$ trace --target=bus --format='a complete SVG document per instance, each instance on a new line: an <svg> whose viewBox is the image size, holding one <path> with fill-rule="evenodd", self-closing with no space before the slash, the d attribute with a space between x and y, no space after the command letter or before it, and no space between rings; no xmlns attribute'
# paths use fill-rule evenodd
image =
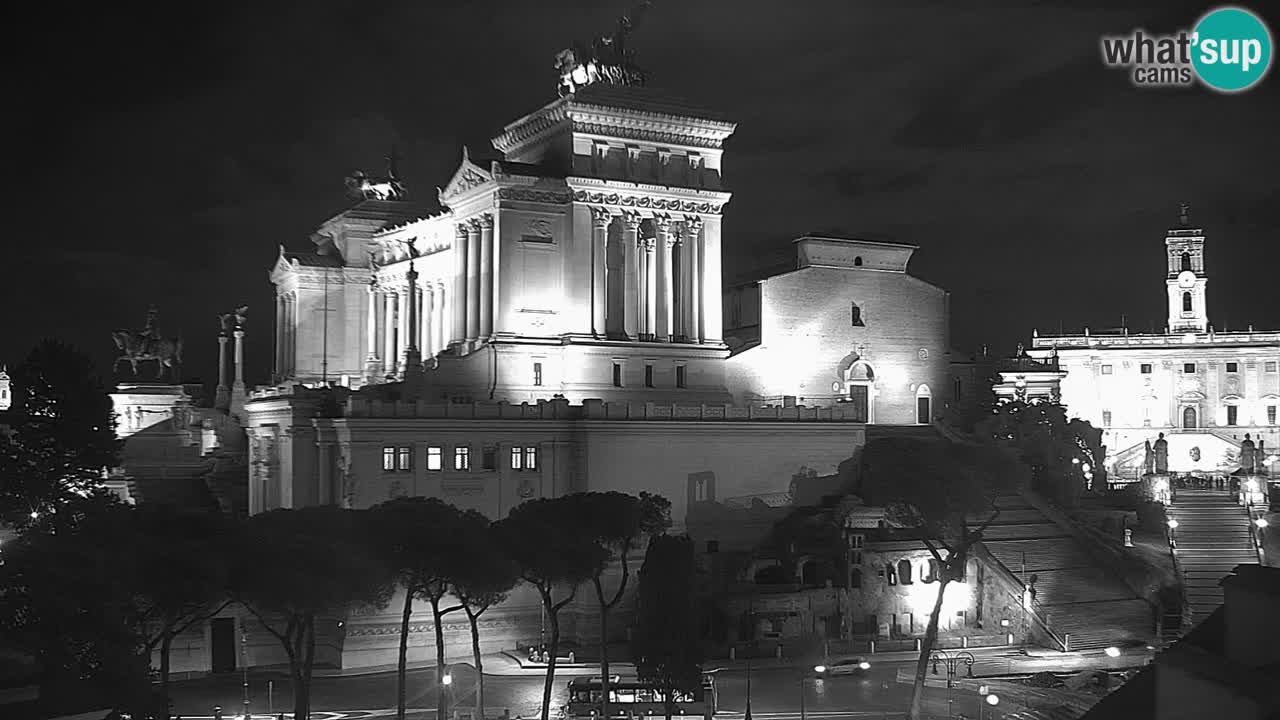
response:
<svg viewBox="0 0 1280 720"><path fill-rule="evenodd" d="M665 717L667 713L666 693L652 684L634 679L622 679L618 676L610 676L610 713L613 718ZM568 720L590 720L599 718L602 693L600 676L574 678L568 684L568 703L562 710L562 716ZM671 711L672 716L681 718L696 717L711 720L717 709L717 692L713 674L705 674L699 687L691 692L675 691Z"/></svg>

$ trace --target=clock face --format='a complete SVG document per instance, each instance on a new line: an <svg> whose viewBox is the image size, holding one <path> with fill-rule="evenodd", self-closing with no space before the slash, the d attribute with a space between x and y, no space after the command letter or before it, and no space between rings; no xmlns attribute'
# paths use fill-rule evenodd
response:
<svg viewBox="0 0 1280 720"><path fill-rule="evenodd" d="M1180 287L1187 288L1192 287L1196 281L1196 276L1190 271L1183 271L1178 277L1178 283Z"/></svg>

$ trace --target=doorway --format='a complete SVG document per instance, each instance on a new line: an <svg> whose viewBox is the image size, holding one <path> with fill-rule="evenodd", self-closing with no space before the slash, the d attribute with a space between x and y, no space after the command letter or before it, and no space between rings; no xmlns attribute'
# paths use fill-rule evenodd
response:
<svg viewBox="0 0 1280 720"><path fill-rule="evenodd" d="M216 673L234 672L236 668L235 647L236 623L235 618L216 618L211 621L210 639L211 651L211 672Z"/></svg>
<svg viewBox="0 0 1280 720"><path fill-rule="evenodd" d="M931 423L931 398L927 397L917 397L917 423L926 425Z"/></svg>
<svg viewBox="0 0 1280 720"><path fill-rule="evenodd" d="M1187 406L1183 411L1183 429L1197 429L1197 411L1195 407Z"/></svg>
<svg viewBox="0 0 1280 720"><path fill-rule="evenodd" d="M862 384L851 384L849 387L849 401L853 407L854 422L869 422L869 389L868 385Z"/></svg>

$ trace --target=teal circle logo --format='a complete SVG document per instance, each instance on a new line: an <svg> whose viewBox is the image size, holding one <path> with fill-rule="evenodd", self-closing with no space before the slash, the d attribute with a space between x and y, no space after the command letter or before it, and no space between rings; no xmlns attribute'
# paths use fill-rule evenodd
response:
<svg viewBox="0 0 1280 720"><path fill-rule="evenodd" d="M1219 92L1238 92L1256 85L1267 73L1272 59L1272 37L1265 23L1250 11L1235 7L1224 7L1209 12L1195 26L1192 43L1192 63L1202 82Z"/></svg>

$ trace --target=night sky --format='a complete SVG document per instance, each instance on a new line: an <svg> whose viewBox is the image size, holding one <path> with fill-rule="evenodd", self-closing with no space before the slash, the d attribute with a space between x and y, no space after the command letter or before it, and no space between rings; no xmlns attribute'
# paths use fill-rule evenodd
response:
<svg viewBox="0 0 1280 720"><path fill-rule="evenodd" d="M953 293L953 347L1007 351L1038 327L1043 331L1118 328L1124 314L1133 333L1162 327L1165 314L1163 236L1184 200L1208 233L1210 318L1217 329L1280 328L1276 282L1280 260L1280 196L1274 174L1280 154L1280 82L1275 71L1252 91L1229 97L1200 88L1163 90L1133 88L1124 70L1102 67L1099 35L1189 28L1212 4L1103 2L935 3L831 1L657 0L631 42L655 87L723 111L740 124L724 153L725 183L734 194L723 228L727 283L789 259L792 238L809 231L837 231L919 244L911 271ZM268 2L250 3L27 4L26 16L8 17L10 93L8 246L2 287L5 325L0 360L14 365L40 336L57 335L90 352L106 372L115 354L109 331L141 327L148 303L161 307L160 330L186 339L187 375L213 380L218 313L249 304L247 380L269 379L275 303L267 274L281 244L303 250L315 225L348 205L342 179L355 167L381 173L383 156L395 145L409 190L431 200L457 166L462 143L481 150L504 124L556 98L553 54L571 41L609 32L629 2ZM1275 35L1280 15L1263 13Z"/></svg>

